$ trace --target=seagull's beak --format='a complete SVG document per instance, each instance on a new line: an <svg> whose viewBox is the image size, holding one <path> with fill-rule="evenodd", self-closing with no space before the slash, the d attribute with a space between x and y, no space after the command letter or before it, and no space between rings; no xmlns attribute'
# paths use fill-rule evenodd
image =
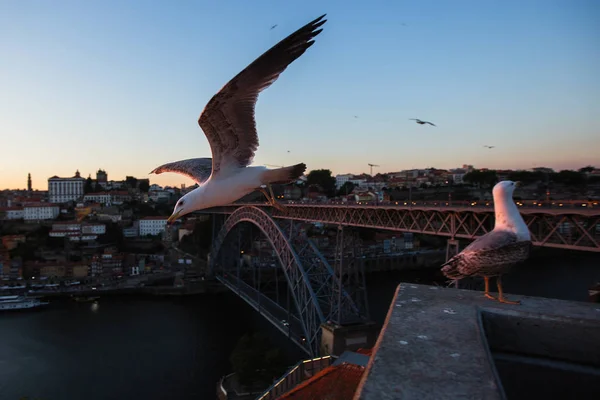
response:
<svg viewBox="0 0 600 400"><path fill-rule="evenodd" d="M174 222L179 216L179 215L181 212L181 210L178 211L174 213L167 219L167 223L170 224Z"/></svg>
<svg viewBox="0 0 600 400"><path fill-rule="evenodd" d="M516 181L515 183L515 187L521 187L522 185L523 184L519 181Z"/></svg>

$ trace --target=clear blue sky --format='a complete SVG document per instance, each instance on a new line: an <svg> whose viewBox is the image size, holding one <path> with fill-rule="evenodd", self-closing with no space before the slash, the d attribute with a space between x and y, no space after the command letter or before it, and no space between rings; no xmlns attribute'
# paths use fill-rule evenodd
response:
<svg viewBox="0 0 600 400"><path fill-rule="evenodd" d="M0 187L24 187L28 171L32 173L35 187L45 189L50 175L71 176L77 168L86 176L103 167L114 180L129 175L146 178L150 170L164 162L210 155L210 148L196 120L208 100L234 75L282 38L325 12L329 19L314 46L288 68L272 86L260 95L257 106L257 121L261 143L254 164L288 164L305 161L309 169L330 168L335 173L368 172L367 162L381 164L380 172L417 167L451 168L467 163L489 168L529 168L536 166L575 168L589 164L600 166L600 2L593 0L446 0L334 1L234 0L158 1L0 0ZM172 174L150 177L159 184L176 184L191 181ZM438 127L416 125L409 117L433 121ZM492 150L483 149L484 144L498 146Z"/></svg>

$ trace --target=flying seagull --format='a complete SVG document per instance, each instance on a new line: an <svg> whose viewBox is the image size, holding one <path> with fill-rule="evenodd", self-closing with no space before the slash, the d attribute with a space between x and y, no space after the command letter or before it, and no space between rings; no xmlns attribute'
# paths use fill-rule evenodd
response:
<svg viewBox="0 0 600 400"><path fill-rule="evenodd" d="M426 124L433 125L431 126L436 126L436 125L432 123L427 121L423 121L419 119L409 119L411 120L415 120L416 122L417 123L421 125Z"/></svg>
<svg viewBox="0 0 600 400"><path fill-rule="evenodd" d="M270 30L271 30L275 29L278 25L279 24L274 24L276 25L271 26Z"/></svg>
<svg viewBox="0 0 600 400"><path fill-rule="evenodd" d="M507 272L516 264L526 260L529 256L531 245L531 238L529 230L512 198L514 190L520 182L502 181L494 186L493 192L495 219L495 226L493 230L475 240L460 253L452 258L442 265L442 272L446 277L455 281L470 276L476 276L483 277L485 282L485 296L503 303L514 304L520 303L504 299L501 279L501 275ZM489 278L495 276L499 295L497 299L489 294Z"/></svg>
<svg viewBox="0 0 600 400"><path fill-rule="evenodd" d="M270 185L276 183L288 183L296 181L306 170L306 165L302 163L276 169L268 169L262 166L249 167L259 145L254 114L255 105L260 92L271 85L288 66L299 57L314 43L314 39L323 29L319 29L326 21L322 15L282 40L258 58L228 82L208 103L199 118L198 122L209 142L212 154L210 175L208 169L208 159L204 158L185 160L162 165L150 173L173 172L180 173L191 177L199 183L198 187L186 194L176 203L173 213L168 219L169 223L182 216L194 211L232 203L255 190L260 190L273 206L283 211L283 207L275 200L272 189ZM270 195L263 187L269 187Z"/></svg>
<svg viewBox="0 0 600 400"><path fill-rule="evenodd" d="M490 149L494 148L496 146L484 145L483 147Z"/></svg>

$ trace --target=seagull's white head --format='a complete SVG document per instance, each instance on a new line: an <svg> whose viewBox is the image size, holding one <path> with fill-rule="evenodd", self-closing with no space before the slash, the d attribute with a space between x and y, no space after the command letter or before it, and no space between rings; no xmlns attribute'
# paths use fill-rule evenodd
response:
<svg viewBox="0 0 600 400"><path fill-rule="evenodd" d="M173 211L172 215L168 219L168 223L172 223L177 219L194 211L200 210L206 208L207 208L204 204L203 198L204 190L203 186L199 186L199 187L186 194L179 199L176 204Z"/></svg>
<svg viewBox="0 0 600 400"><path fill-rule="evenodd" d="M518 208L513 199L513 194L515 189L520 186L520 182L506 181L501 181L494 186L493 191L495 218L495 229L507 230L516 233L520 240L531 240L529 229L527 225L524 221L520 213Z"/></svg>
<svg viewBox="0 0 600 400"><path fill-rule="evenodd" d="M520 182L515 182L507 180L505 181L501 181L496 184L493 189L493 194L494 202L498 202L503 201L512 200L513 194L515 189L520 186Z"/></svg>

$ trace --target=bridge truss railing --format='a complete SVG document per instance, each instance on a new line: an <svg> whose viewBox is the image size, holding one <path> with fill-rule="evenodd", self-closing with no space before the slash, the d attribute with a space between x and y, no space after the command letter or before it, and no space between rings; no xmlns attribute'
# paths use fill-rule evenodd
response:
<svg viewBox="0 0 600 400"><path fill-rule="evenodd" d="M393 206L300 205L299 204L286 205L286 213L273 209L269 211L274 218L323 223L328 224L360 227L444 236L453 239L473 239L486 233L493 229L494 219L493 209L465 208L467 207L427 208ZM520 211L531 232L534 245L583 251L600 252L600 209L585 209L579 210L522 208ZM206 210L213 213L230 213L242 205L233 205Z"/></svg>

